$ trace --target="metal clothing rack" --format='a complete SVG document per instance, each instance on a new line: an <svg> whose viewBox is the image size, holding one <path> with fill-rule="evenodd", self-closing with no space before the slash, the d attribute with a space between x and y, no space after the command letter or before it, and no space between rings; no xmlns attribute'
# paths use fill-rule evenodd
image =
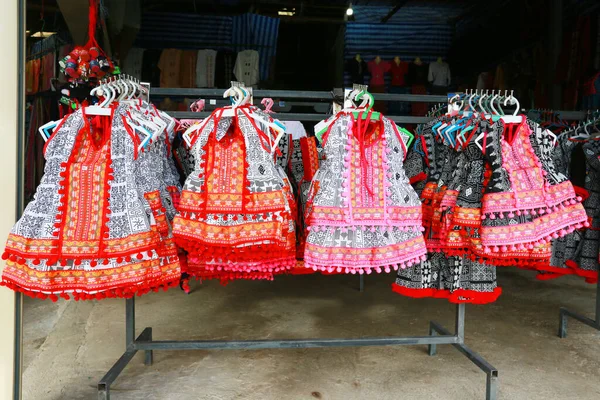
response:
<svg viewBox="0 0 600 400"><path fill-rule="evenodd" d="M136 338L135 313L135 298L126 299L125 309L126 329L126 351L98 383L98 400L110 400L110 387L138 351L145 351L145 365L153 365L153 350L241 350L304 348L350 347L405 345L428 345L429 355L434 356L437 351L437 345L448 344L452 345L486 373L486 400L497 400L498 392L498 370L478 354L465 345L465 304L456 305L455 328L453 333L436 322L430 322L429 334L425 336L398 336L374 338L339 338L248 340L185 340L181 341L167 340L153 340L152 327L146 327ZM325 92L274 90L253 90L253 98L285 98L308 99L343 103L343 89L335 89L330 92ZM222 98L223 89L190 89L152 88L149 94L163 96L181 96ZM447 96L410 95L404 94L374 94L375 99L391 101L425 102L432 103L447 102ZM322 113L275 113L274 117L284 120L319 121L330 115ZM429 121L428 117L400 116L387 117L399 123L421 123ZM202 118L210 113L172 112L172 116L180 118ZM364 291L364 275L360 275L360 291Z"/></svg>
<svg viewBox="0 0 600 400"><path fill-rule="evenodd" d="M253 90L253 97L258 99L262 98L285 99L300 99L327 102L334 102L343 103L344 89L336 88L331 91L307 91L285 90ZM149 91L151 96L171 97L187 97L223 100L222 95L226 89L179 88L153 88ZM379 93L373 93L375 100L389 101L418 102L434 103L447 102L447 96ZM312 113L278 112L275 106L273 117L280 120L309 121L318 122L331 116L331 114L316 112ZM407 124L420 124L428 122L431 118L418 116L403 116L385 115L396 123ZM194 119L205 118L210 115L210 111L199 112L173 111L167 113L176 118ZM207 100L206 108L217 106L210 104Z"/></svg>
<svg viewBox="0 0 600 400"><path fill-rule="evenodd" d="M587 325L596 330L600 331L600 276L597 283L596 291L596 295L595 314L594 319L589 318L582 315L578 313L571 311L565 307L561 307L559 311L559 329L558 336L561 338L567 338L567 325L568 317L574 318L580 322Z"/></svg>
<svg viewBox="0 0 600 400"><path fill-rule="evenodd" d="M130 298L125 301L126 327L126 350L112 367L98 383L98 400L110 400L110 392L111 386L130 362L138 351L145 351L145 365L150 366L153 362L153 350L240 350L317 348L334 347L355 347L405 345L428 345L429 355L434 356L437 352L437 345L448 344L452 345L463 354L486 374L486 400L497 400L498 384L498 370L490 364L480 355L465 345L465 304L456 305L455 328L453 333L436 322L430 322L429 335L423 336L402 336L371 338L327 338L305 339L241 340L186 340L182 341L166 340L153 340L152 327L146 327L136 338L135 313L135 298Z"/></svg>

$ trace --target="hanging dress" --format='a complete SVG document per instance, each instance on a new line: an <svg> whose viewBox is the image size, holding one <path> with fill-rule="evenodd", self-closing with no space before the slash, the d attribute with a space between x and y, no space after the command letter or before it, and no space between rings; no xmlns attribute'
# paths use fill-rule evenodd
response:
<svg viewBox="0 0 600 400"><path fill-rule="evenodd" d="M584 230L582 239L574 256L565 263L578 275L586 278L587 282L596 283L598 279L600 255L600 140L596 139L587 140L583 145L583 151L585 155L587 163L587 173L585 179L585 188L589 194L584 203L585 210L590 223L588 227Z"/></svg>
<svg viewBox="0 0 600 400"><path fill-rule="evenodd" d="M306 220L309 229L304 257L306 267L327 272L354 273L388 272L392 269L404 268L425 258L426 249L421 230L421 205L404 172L403 163L406 153L407 134L397 128L393 122L381 115L378 120L370 122L371 113L365 118L355 118L352 113L339 112L330 126L322 141L325 157L312 181L307 207Z"/></svg>
<svg viewBox="0 0 600 400"><path fill-rule="evenodd" d="M258 113L264 119L271 118L254 107L243 106L237 108L235 117L223 117L224 109L217 109L204 122L193 141L192 151L195 161L195 168L185 182L178 213L174 220L173 230L177 243L188 252L188 267L186 272L192 276L225 280L238 279L273 279L274 274L282 273L295 265L295 228L290 202L290 189L274 160L274 141L269 128L256 122L251 113Z"/></svg>
<svg viewBox="0 0 600 400"><path fill-rule="evenodd" d="M433 139L432 127L445 118L438 118L424 125L422 139L429 168L426 187L422 193L424 212L424 225L429 252L426 260L403 270L399 270L392 290L402 295L417 298L433 297L446 299L453 303L464 303L483 304L495 301L501 293L501 288L497 287L495 267L473 257L473 248L480 246L479 229L481 225L480 210L486 169L482 151L475 142L478 135L488 129L487 121L479 121L471 132L465 138L465 144L461 151L448 150L447 145Z"/></svg>
<svg viewBox="0 0 600 400"><path fill-rule="evenodd" d="M492 168L492 175L482 200L482 220L481 237L484 257L500 254L504 257L514 258L520 266L534 268L548 266L551 255L550 241L571 231L583 227L586 222L584 212L571 183L567 181L554 185L547 179L548 174L534 150L530 136L533 134L524 116L520 124L505 124L500 119L487 137L486 156Z"/></svg>
<svg viewBox="0 0 600 400"><path fill-rule="evenodd" d="M137 190L135 171L136 141L126 129L123 122L126 106L115 106L109 118L85 116L84 107L67 117L47 142L45 150L46 165L44 175L34 197L9 235L3 257L8 261L2 276L2 284L31 296L56 299L58 295L65 298L72 296L76 299L98 299L106 297L127 297L176 284L181 276L177 258L162 258L157 251L161 244L161 237L153 227L153 216L147 213L144 199Z"/></svg>

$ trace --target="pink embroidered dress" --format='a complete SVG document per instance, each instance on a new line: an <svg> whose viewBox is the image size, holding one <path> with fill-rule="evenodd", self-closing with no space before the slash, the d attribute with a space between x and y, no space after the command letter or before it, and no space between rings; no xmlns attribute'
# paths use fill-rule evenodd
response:
<svg viewBox="0 0 600 400"><path fill-rule="evenodd" d="M388 119L380 115L379 119L369 122L371 115L357 119L352 113L340 112L335 118L324 137L322 145L326 156L312 181L307 207L306 220L309 229L304 257L306 267L331 273L367 273L395 270L406 267L425 259L426 249L421 226L421 204L403 169L403 161L406 155L406 146L409 136Z"/></svg>
<svg viewBox="0 0 600 400"><path fill-rule="evenodd" d="M503 252L515 253L517 258L521 252L529 252L538 247L548 245L548 254L540 254L540 259L547 263L550 257L549 248L550 241L587 224L587 218L579 197L575 193L573 186L568 180L554 184L547 177L548 173L544 168L532 145L532 131L524 116L521 124L500 124L502 137L489 143L486 152L492 166L492 177L482 201L482 216L481 239L485 254Z"/></svg>

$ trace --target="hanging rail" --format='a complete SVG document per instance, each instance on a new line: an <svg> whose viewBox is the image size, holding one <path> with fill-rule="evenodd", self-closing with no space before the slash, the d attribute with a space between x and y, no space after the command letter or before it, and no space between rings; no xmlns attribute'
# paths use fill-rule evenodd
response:
<svg viewBox="0 0 600 400"><path fill-rule="evenodd" d="M253 97L258 98L289 99L308 99L326 102L336 101L342 104L344 91L340 87L330 91L306 91L284 90L253 90ZM150 96L172 97L201 97L206 99L213 98L223 102L222 95L225 89L179 88L151 88ZM418 102L434 103L447 102L447 96L379 93L373 93L375 100L389 101ZM301 121L313 121L317 122L332 116L327 113L306 113L276 112L272 116L277 119L284 121L288 120ZM407 124L419 124L428 122L431 118L418 116L403 116L385 115L396 123ZM211 114L207 111L198 113L183 111L167 112L173 117L183 119L198 119L205 118Z"/></svg>

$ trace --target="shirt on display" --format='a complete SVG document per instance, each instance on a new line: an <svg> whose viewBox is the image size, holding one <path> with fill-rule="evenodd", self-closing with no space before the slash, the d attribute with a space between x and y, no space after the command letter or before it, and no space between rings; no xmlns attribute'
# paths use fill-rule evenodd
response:
<svg viewBox="0 0 600 400"><path fill-rule="evenodd" d="M237 80L243 82L249 86L256 85L259 80L259 53L254 50L245 50L238 53L234 69L234 73Z"/></svg>
<svg viewBox="0 0 600 400"><path fill-rule="evenodd" d="M408 72L408 63L404 62L400 62L399 65L392 61L391 66L392 81L391 84L393 86L405 86L406 82L405 76Z"/></svg>
<svg viewBox="0 0 600 400"><path fill-rule="evenodd" d="M381 61L378 63L373 60L368 63L369 72L371 73L371 77L370 84L373 85L385 85L384 78L384 74L390 71L391 66L389 62Z"/></svg>
<svg viewBox="0 0 600 400"><path fill-rule="evenodd" d="M128 52L126 57L123 61L123 71L129 75L139 80L142 80L142 67L143 61L144 49L140 48L131 48Z"/></svg>
<svg viewBox="0 0 600 400"><path fill-rule="evenodd" d="M193 50L184 50L181 55L180 76L180 83L181 87L186 88L190 88L195 87L196 81L196 73L197 51Z"/></svg>
<svg viewBox="0 0 600 400"><path fill-rule="evenodd" d="M215 85L215 69L216 65L217 51L213 50L199 50L197 55L196 70L196 87L203 88L213 88Z"/></svg>
<svg viewBox="0 0 600 400"><path fill-rule="evenodd" d="M432 85L437 86L443 86L445 87L450 85L451 79L450 69L448 64L444 62L432 62L429 66L428 81L432 83Z"/></svg>
<svg viewBox="0 0 600 400"><path fill-rule="evenodd" d="M174 49L164 49L161 55L158 65L161 72L160 79L160 87L179 87L180 83L180 70L182 50Z"/></svg>

